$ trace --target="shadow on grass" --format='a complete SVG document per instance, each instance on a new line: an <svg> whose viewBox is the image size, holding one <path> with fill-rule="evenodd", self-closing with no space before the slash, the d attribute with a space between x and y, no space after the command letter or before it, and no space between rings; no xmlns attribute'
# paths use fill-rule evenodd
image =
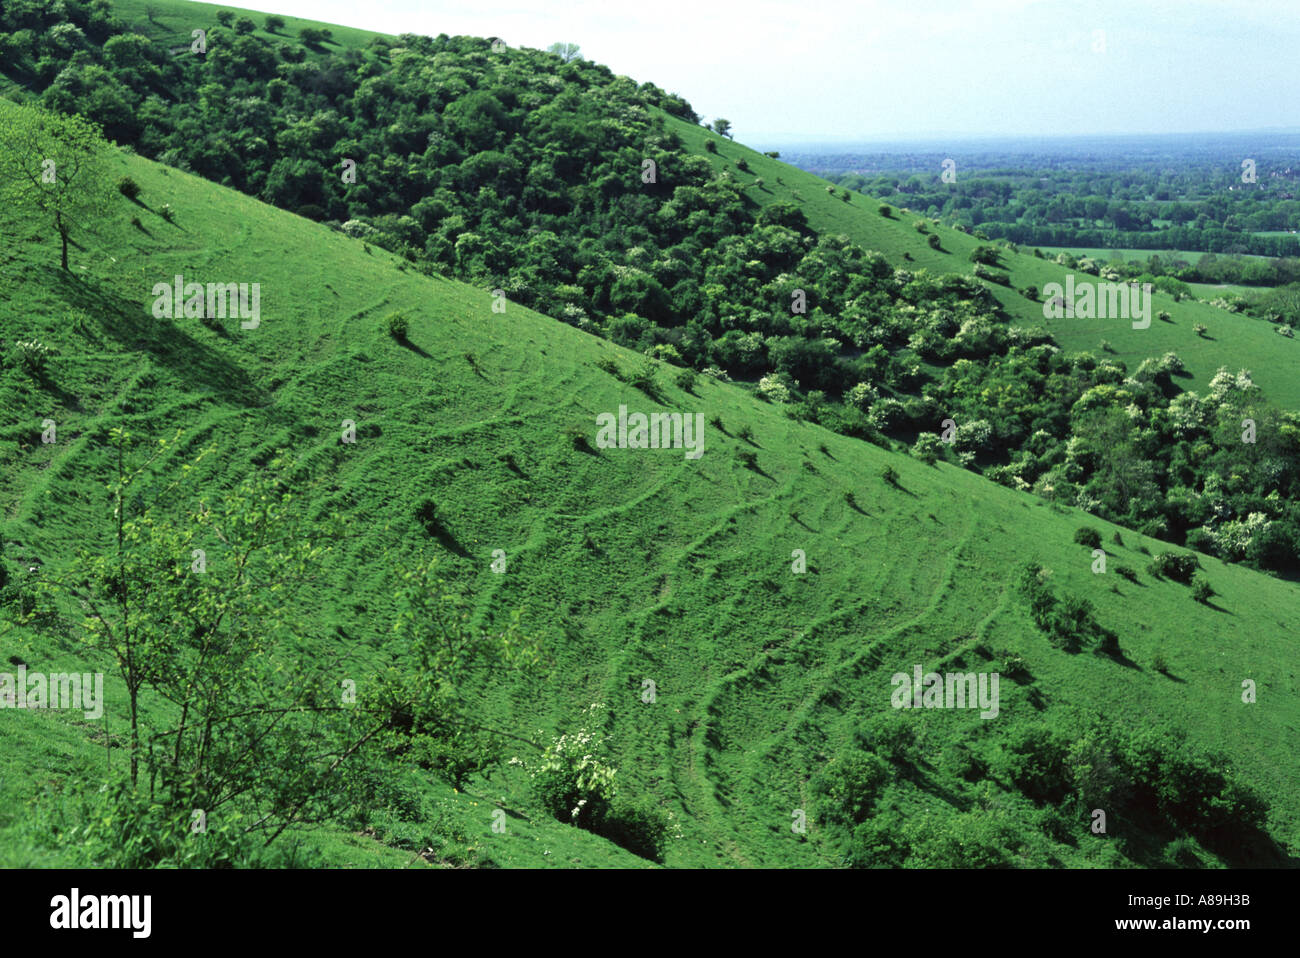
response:
<svg viewBox="0 0 1300 958"><path fill-rule="evenodd" d="M35 373L35 378L39 387L55 399L62 408L81 413L85 411L78 397L66 391L51 378L47 369L43 368Z"/></svg>
<svg viewBox="0 0 1300 958"><path fill-rule="evenodd" d="M406 338L403 337L395 340L399 346L408 350L425 359L432 359L432 355Z"/></svg>
<svg viewBox="0 0 1300 958"><path fill-rule="evenodd" d="M931 771L932 767L925 763L917 763L900 769L900 777L909 781L920 790L938 798L947 805L962 812L968 812L974 805L974 800L959 792L944 786L938 776Z"/></svg>
<svg viewBox="0 0 1300 958"><path fill-rule="evenodd" d="M1121 666L1139 671L1142 671L1141 666L1127 655L1122 649L1118 649L1111 651L1105 651L1099 649L1094 652L1098 657L1110 660Z"/></svg>
<svg viewBox="0 0 1300 958"><path fill-rule="evenodd" d="M901 484L897 479L892 480L885 480L887 485L894 489L907 495L913 498L918 498L917 494L912 492L903 486Z"/></svg>
<svg viewBox="0 0 1300 958"><path fill-rule="evenodd" d="M575 450L583 453L598 459L602 458L600 450L593 446L587 437L585 433L571 431L569 434L570 444Z"/></svg>
<svg viewBox="0 0 1300 958"><path fill-rule="evenodd" d="M69 305L76 306L97 319L101 333L124 349L148 354L159 364L166 367L187 385L208 387L223 400L244 407L264 407L270 400L269 395L251 379L245 371L218 351L197 340L171 320L153 318L145 300L131 301L93 277L74 277L55 270L52 285Z"/></svg>
<svg viewBox="0 0 1300 958"><path fill-rule="evenodd" d="M470 554L446 525L439 518L420 515L419 518L426 532L441 545L449 551L462 558L471 558Z"/></svg>

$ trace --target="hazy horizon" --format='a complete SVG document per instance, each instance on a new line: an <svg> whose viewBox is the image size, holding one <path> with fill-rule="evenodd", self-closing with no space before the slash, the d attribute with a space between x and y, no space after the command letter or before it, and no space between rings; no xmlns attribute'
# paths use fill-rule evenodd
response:
<svg viewBox="0 0 1300 958"><path fill-rule="evenodd" d="M994 135L965 133L941 134L918 134L904 137L886 136L871 138L843 136L784 134L780 133L752 138L746 143L756 149L785 148L802 151L824 148L842 151L891 147L934 148L949 152L960 147L997 148L1014 153L1021 146L1051 146L1055 148L1082 147L1086 145L1151 142L1169 142L1181 139L1194 140L1202 143L1211 138L1227 141L1239 138L1259 139L1268 138L1300 138L1300 126L1243 130L1221 130L1115 133L1061 134L1053 135L1017 134ZM1295 144L1251 144L1259 148L1300 146L1299 141Z"/></svg>

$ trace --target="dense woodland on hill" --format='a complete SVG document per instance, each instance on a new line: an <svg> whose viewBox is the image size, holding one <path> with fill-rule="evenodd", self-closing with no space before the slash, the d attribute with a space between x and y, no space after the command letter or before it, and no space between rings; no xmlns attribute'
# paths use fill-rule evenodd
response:
<svg viewBox="0 0 1300 958"><path fill-rule="evenodd" d="M1300 435L1295 417L1272 408L1247 377L1228 369L1201 396L1179 390L1180 359L1171 353L1131 369L1107 356L1104 343L1091 353L1063 354L1042 330L1009 324L974 277L931 275L812 229L791 203L754 208L733 180L685 151L658 112L698 120L686 101L589 63L531 49L494 53L487 39L411 36L374 40L366 50L333 47L327 37L257 36L253 21L228 15L210 31L206 56L160 48L114 17L109 3L68 0L65 15L37 2L8 3L0 19L3 71L51 110L87 110L113 138L148 156L251 194L403 255L423 268L503 290L507 298L678 365L756 383L759 395L849 436L913 443L948 419L965 424L953 449L920 439L924 456L948 455L998 481L1082 506L1116 522L1235 561L1292 575L1300 566ZM1117 193L1119 174L1074 200L1059 199L1083 174L1060 173L1037 197L1014 190L1025 216L1082 216L1178 214L1174 199L1142 201L1140 181ZM1011 183L973 178L932 197L915 176L897 196L922 213L951 214L987 229L1013 192ZM1218 192L1197 207L1200 220L1247 201L1290 216L1272 184L1248 201ZM1244 417L1277 424L1258 446L1222 440L1241 432ZM992 246L974 273L998 282L998 253ZM1190 187L1177 177L1154 188L1171 197ZM342 176L346 159L365 172L354 184ZM1144 271L1110 279L1168 280L1158 266L1159 277ZM1231 217L1254 224L1244 207Z"/></svg>

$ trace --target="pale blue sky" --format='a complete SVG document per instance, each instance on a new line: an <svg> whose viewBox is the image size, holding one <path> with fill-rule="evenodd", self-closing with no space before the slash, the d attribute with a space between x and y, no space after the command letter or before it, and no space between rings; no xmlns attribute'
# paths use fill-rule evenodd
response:
<svg viewBox="0 0 1300 958"><path fill-rule="evenodd" d="M1300 34L1300 0L780 0L547 0L261 0L256 9L382 31L501 37L513 46L544 47L560 39L579 43L584 55L620 73L681 93L705 116L731 119L737 139L756 145L781 142L910 138L919 136L1046 135L1222 131L1299 126L1296 91Z"/></svg>

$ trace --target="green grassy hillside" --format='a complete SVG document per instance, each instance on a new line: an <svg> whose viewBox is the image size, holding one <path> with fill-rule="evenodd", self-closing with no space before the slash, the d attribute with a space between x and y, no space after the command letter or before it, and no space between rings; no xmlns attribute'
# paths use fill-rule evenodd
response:
<svg viewBox="0 0 1300 958"><path fill-rule="evenodd" d="M383 34L341 25L283 15L285 26L272 34L265 29L267 13L231 5L199 3L188 0L114 0L112 7L117 16L131 23L156 42L177 46L192 43L191 30L215 25L217 11L228 11L236 17L248 17L257 24L256 35L271 39L295 37L302 28L329 29L332 39L325 45L340 47L361 47Z"/></svg>
<svg viewBox="0 0 1300 958"><path fill-rule="evenodd" d="M1194 603L1186 587L1142 572L1160 544L942 464L936 468L792 419L741 389L704 376L687 392L660 366L658 402L626 382L642 357L516 305L494 313L490 291L417 274L391 255L203 180L125 155L114 169L141 184L140 207L116 195L112 217L61 274L54 240L36 224L0 209L0 337L7 347L0 386L7 423L0 435L0 504L6 552L19 582L66 565L74 548L107 544L112 526L101 487L112 471L108 431L119 426L150 439L182 434L155 469L172 474L206 444L217 448L186 481L195 497L218 497L284 450L308 470L311 513L331 534L334 553L291 601L306 646L349 652L362 697L392 613L397 572L436 554L448 578L473 593L475 622L498 623L518 609L549 663L541 681L496 683L486 691L485 718L538 740L572 728L582 708L601 702L622 790L654 799L681 823L664 859L669 866L818 866L841 862L841 836L819 820L809 783L834 753L904 723L915 740L898 754L888 789L896 806L920 817L986 813L1011 829L1013 864L1080 866L1150 860L1154 838L1113 823L1109 836L1091 835L1085 818L1039 828L1044 813L996 772L971 781L953 769L962 742L995 770L1009 735L1040 721L1069 736L1090 713L1122 731L1157 725L1185 729L1196 747L1223 750L1270 806L1268 830L1294 857L1300 850L1300 788L1290 748L1300 719L1292 639L1300 625L1300 588L1204 557L1213 603ZM369 829L319 826L308 837L334 865L404 864L428 846L435 861L537 866L647 864L605 840L545 818L518 767L504 766L460 792L412 769L410 807L375 810ZM78 666L110 672L106 728L60 713L1 712L0 827L7 864L77 863L76 842L52 849L28 825L122 765L123 692L107 660L90 659L69 628L0 627L0 658L50 672ZM1298 398L1278 364L1249 363L1257 344L1246 320L1203 310L1217 338L1197 353L1189 324L1203 313L1176 306L1172 328L1105 332L1122 354L1178 348L1200 380L1239 357L1280 401ZM757 175L802 191L809 217L938 269L965 262L972 239L943 230L944 254L932 254L912 228L820 193L819 181L745 150ZM1101 622L1118 632L1123 657L1058 651L1034 624L1014 582L1029 559L1050 569L1052 587L1092 599ZM916 666L999 672L1016 655L1026 671L1003 681L999 716L891 709L891 674ZM188 281L261 283L261 322L256 329L150 315L151 288L181 273ZM594 449L595 417L620 408L704 413L704 456L692 461L679 450ZM44 379L29 376L7 351L14 341L34 339L55 348ZM1113 571L1094 576L1090 551L1072 540L1082 524L1100 529ZM1019 256L1012 270L1018 286L1059 275L1060 268ZM448 535L432 539L413 516L423 498L436 501ZM409 344L388 337L383 320L395 311L410 317ZM491 831L490 809L508 810L505 834ZM1259 703L1242 704L1242 680L1258 683ZM796 809L810 811L806 835L790 829ZM57 443L39 441L44 419L57 422ZM357 423L356 444L338 441L347 419ZM1135 584L1113 573L1121 563L1140 570ZM494 550L505 551L506 571L492 571ZM806 573L792 571L796 549L806 554Z"/></svg>

